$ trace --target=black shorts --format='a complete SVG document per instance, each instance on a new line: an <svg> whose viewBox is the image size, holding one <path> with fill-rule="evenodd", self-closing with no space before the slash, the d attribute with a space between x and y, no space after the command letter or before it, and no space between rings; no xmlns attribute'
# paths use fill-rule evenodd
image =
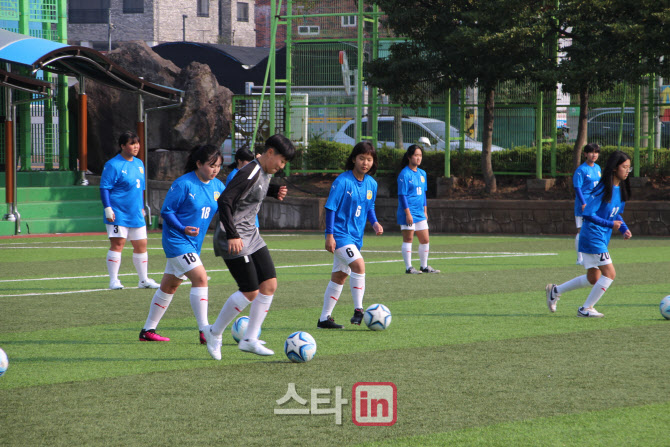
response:
<svg viewBox="0 0 670 447"><path fill-rule="evenodd" d="M241 292L250 292L258 290L261 283L269 279L276 278L276 273L274 265L267 246L262 247L262 248L250 255L231 259L224 259L225 263L236 282Z"/></svg>

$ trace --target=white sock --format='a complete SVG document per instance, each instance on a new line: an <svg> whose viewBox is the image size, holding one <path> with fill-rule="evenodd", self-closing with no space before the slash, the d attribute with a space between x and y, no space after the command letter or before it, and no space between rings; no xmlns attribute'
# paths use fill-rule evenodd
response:
<svg viewBox="0 0 670 447"><path fill-rule="evenodd" d="M577 262L583 262L583 258L582 254L579 250L579 245L580 233L577 233L575 240L575 247L577 254Z"/></svg>
<svg viewBox="0 0 670 447"><path fill-rule="evenodd" d="M106 260L110 281L118 280L118 273L120 268L121 262L121 252L117 252L109 250L107 254Z"/></svg>
<svg viewBox="0 0 670 447"><path fill-rule="evenodd" d="M155 329L166 311L174 295L165 293L159 289L157 289L154 295L151 303L148 317L144 326L144 330Z"/></svg>
<svg viewBox="0 0 670 447"><path fill-rule="evenodd" d="M252 302L250 307L248 327L247 327L245 340L252 341L258 340L258 333L268 312L274 295L266 295L258 293L257 297Z"/></svg>
<svg viewBox="0 0 670 447"><path fill-rule="evenodd" d="M418 249L420 260L420 264L421 268L426 268L428 264L429 244L430 243L426 244L420 244Z"/></svg>
<svg viewBox="0 0 670 447"><path fill-rule="evenodd" d="M412 247L412 243L407 243L403 242L402 245L402 256L405 263L406 269L408 269L411 267Z"/></svg>
<svg viewBox="0 0 670 447"><path fill-rule="evenodd" d="M250 301L246 298L242 292L238 290L229 297L221 310L216 320L212 325L210 330L215 335L221 335L227 327L237 316L241 312L249 305Z"/></svg>
<svg viewBox="0 0 670 447"><path fill-rule="evenodd" d="M362 308L363 299L365 288L365 274L359 274L352 272L350 275L350 288L354 304L354 308Z"/></svg>
<svg viewBox="0 0 670 447"><path fill-rule="evenodd" d="M148 268L148 253L147 252L143 253L133 253L133 263L136 269L140 281L146 281L148 278L147 274Z"/></svg>
<svg viewBox="0 0 670 447"><path fill-rule="evenodd" d="M560 294L573 290L586 287L591 286L591 285L587 278L587 275L582 275L566 282L562 284L556 286L557 292Z"/></svg>
<svg viewBox="0 0 670 447"><path fill-rule="evenodd" d="M602 275L593 287L586 300L583 307L588 308L594 307L599 300L604 294L612 283L613 280Z"/></svg>
<svg viewBox="0 0 670 447"><path fill-rule="evenodd" d="M325 321L328 316L332 316L332 312L339 299L341 293L343 289L343 285L338 284L330 281L326 289L324 296L324 302L322 310L322 313L320 317L320 321Z"/></svg>
<svg viewBox="0 0 670 447"><path fill-rule="evenodd" d="M204 327L208 325L208 287L192 287L189 294L190 302L200 331L202 331Z"/></svg>

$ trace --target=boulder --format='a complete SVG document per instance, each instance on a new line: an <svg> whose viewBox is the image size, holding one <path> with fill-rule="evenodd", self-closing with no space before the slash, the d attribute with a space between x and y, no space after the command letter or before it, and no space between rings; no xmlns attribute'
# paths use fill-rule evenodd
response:
<svg viewBox="0 0 670 447"><path fill-rule="evenodd" d="M232 92L225 87L219 85L209 66L194 62L182 70L173 63L160 57L142 41L120 43L119 47L107 55L111 60L132 74L154 83L179 89L185 91L183 104L177 107L148 112L146 122L148 151L158 148L181 151L187 151L196 145L205 144L221 145L230 131ZM87 78L85 89L88 99L88 169L94 173L101 173L104 163L118 152L117 137L126 130L136 131L138 118L138 102L136 93L114 89ZM77 132L79 85L70 90L71 132ZM145 95L144 110L171 104Z"/></svg>

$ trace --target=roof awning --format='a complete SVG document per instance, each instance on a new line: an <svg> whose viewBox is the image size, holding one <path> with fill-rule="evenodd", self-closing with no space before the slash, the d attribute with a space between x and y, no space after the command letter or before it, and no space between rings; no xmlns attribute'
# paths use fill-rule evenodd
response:
<svg viewBox="0 0 670 447"><path fill-rule="evenodd" d="M121 90L137 92L170 101L178 102L184 93L184 91L152 83L137 77L116 64L99 52L90 48L78 46L72 46L43 39L15 33L5 30L0 30L0 62L20 65L29 68L34 76L40 70L71 76L82 76Z"/></svg>
<svg viewBox="0 0 670 447"><path fill-rule="evenodd" d="M1 69L0 70L0 86L6 86L18 90L24 91L35 94L48 95L52 89L52 85L50 83L14 74Z"/></svg>

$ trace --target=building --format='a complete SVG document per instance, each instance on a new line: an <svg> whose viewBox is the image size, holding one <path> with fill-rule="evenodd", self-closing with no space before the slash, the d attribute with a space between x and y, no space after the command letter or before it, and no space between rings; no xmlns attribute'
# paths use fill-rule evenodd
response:
<svg viewBox="0 0 670 447"><path fill-rule="evenodd" d="M185 41L204 43L217 43L241 46L256 46L254 1L218 0L69 0L68 5L68 43L92 47L99 50L113 48L117 42L142 40L151 46L166 42Z"/></svg>

